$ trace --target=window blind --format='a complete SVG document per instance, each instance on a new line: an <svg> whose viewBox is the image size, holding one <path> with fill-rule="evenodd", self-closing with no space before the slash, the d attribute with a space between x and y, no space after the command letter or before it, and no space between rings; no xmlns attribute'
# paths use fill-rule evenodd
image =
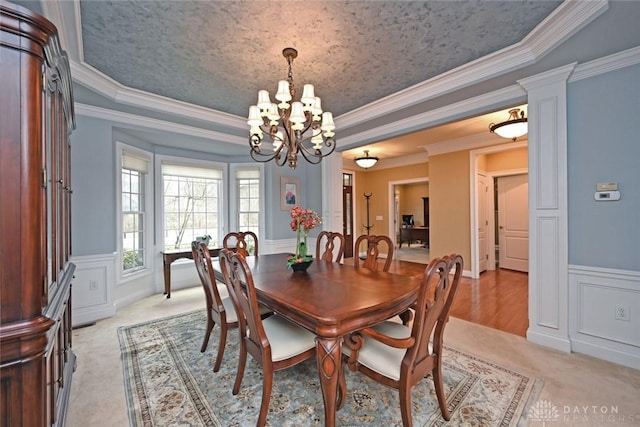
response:
<svg viewBox="0 0 640 427"><path fill-rule="evenodd" d="M122 168L124 168L137 171L145 174L148 173L149 165L149 160L136 155L129 152L125 150L122 154Z"/></svg>
<svg viewBox="0 0 640 427"><path fill-rule="evenodd" d="M169 175L186 177L197 178L222 179L222 170L193 166L174 164L168 164L162 163L162 175Z"/></svg>

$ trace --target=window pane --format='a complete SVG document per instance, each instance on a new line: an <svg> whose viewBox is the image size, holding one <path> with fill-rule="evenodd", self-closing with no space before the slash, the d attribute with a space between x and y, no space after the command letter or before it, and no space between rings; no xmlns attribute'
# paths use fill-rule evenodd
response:
<svg viewBox="0 0 640 427"><path fill-rule="evenodd" d="M144 248L144 235L145 231L144 226L145 221L144 210L144 173L136 170L121 168L122 185L121 189L122 209L122 245L123 251L122 268L125 273L131 272L145 267L144 264L145 255Z"/></svg>
<svg viewBox="0 0 640 427"><path fill-rule="evenodd" d="M192 168L182 165L178 167L171 165L163 165L164 211L164 250L191 250L191 242L197 237L207 235L212 237L210 245L218 245L222 231L220 217L220 201L217 196L222 185L221 174L212 169L208 170L201 167Z"/></svg>
<svg viewBox="0 0 640 427"><path fill-rule="evenodd" d="M238 227L243 231L252 231L259 235L259 221L260 199L260 178L237 178L238 198Z"/></svg>

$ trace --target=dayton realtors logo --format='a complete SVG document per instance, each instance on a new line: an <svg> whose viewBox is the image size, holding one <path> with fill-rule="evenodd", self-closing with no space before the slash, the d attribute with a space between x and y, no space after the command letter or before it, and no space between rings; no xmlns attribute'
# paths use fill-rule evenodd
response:
<svg viewBox="0 0 640 427"><path fill-rule="evenodd" d="M534 422L541 422L543 427L548 423L556 422L569 423L574 423L582 425L594 423L602 424L607 423L617 424L622 423L636 423L640 422L640 417L638 414L634 415L628 415L620 414L617 406L595 405L565 405L558 407L550 401L542 400L535 403L528 411L529 421Z"/></svg>

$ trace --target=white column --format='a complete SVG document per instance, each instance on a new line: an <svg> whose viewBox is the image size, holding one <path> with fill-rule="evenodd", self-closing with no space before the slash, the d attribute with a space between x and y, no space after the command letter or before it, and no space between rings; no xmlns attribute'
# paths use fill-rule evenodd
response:
<svg viewBox="0 0 640 427"><path fill-rule="evenodd" d="M342 232L343 228L342 185L342 171L343 165L341 153L334 153L322 160L322 221L323 219L322 229L337 232Z"/></svg>
<svg viewBox="0 0 640 427"><path fill-rule="evenodd" d="M568 323L568 262L567 119L566 87L568 79L576 64L566 66L518 81L528 94L529 192L529 326L527 340L566 352L571 352Z"/></svg>

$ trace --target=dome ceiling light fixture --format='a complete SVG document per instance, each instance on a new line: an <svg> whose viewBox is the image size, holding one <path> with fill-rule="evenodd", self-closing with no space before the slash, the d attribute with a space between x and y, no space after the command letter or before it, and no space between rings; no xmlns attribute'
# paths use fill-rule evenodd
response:
<svg viewBox="0 0 640 427"><path fill-rule="evenodd" d="M364 156L358 157L354 159L355 163L359 166L365 169L367 169L373 166L378 162L379 158L374 156L369 156L369 150L364 150Z"/></svg>
<svg viewBox="0 0 640 427"><path fill-rule="evenodd" d="M509 119L500 123L491 123L489 126L490 132L495 133L502 137L510 139L514 141L519 137L528 133L528 127L527 118L525 118L525 113L518 108L509 110Z"/></svg>
<svg viewBox="0 0 640 427"><path fill-rule="evenodd" d="M268 90L259 90L257 104L249 107L249 114L247 123L250 127L250 134L249 141L251 157L256 161L265 163L274 160L278 167L288 163L291 169L296 169L299 152L309 163L317 164L325 157L332 153L336 147L334 135L335 126L331 112L323 112L321 105L321 99L314 94L314 86L305 83L300 101L288 102L295 98L296 93L292 73L292 62L299 55L295 48L285 48L282 53L288 63L288 75L287 80L280 80L275 97L280 103L271 103ZM267 141L271 146L266 151L263 145L263 137L268 137Z"/></svg>

